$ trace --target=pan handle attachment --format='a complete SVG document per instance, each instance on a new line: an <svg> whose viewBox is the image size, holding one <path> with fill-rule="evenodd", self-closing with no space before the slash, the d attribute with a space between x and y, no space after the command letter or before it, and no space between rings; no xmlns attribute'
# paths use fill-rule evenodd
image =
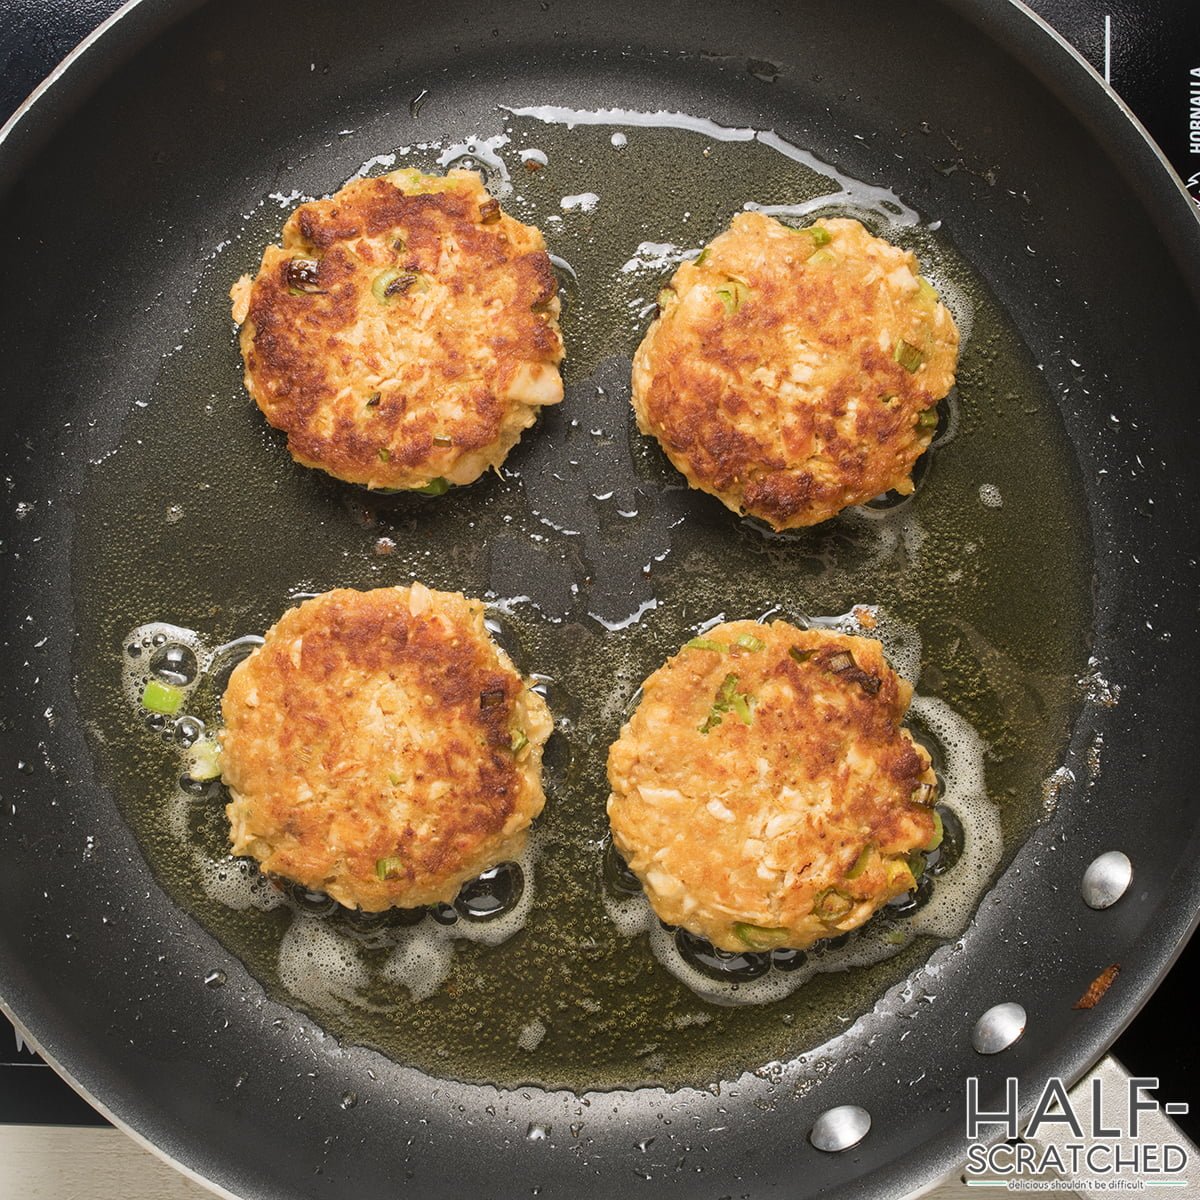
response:
<svg viewBox="0 0 1200 1200"><path fill-rule="evenodd" d="M1038 1136L1028 1139L1040 1153L1052 1146L1069 1162L1068 1143L1096 1145L1102 1140L1092 1132L1104 1126L1123 1129L1119 1136L1102 1139L1113 1148L1108 1161L1134 1162L1136 1147L1177 1146L1186 1157L1186 1164L1176 1173L1161 1177L1173 1181L1173 1194L1200 1197L1200 1150L1174 1122L1166 1109L1175 1106L1154 1104L1138 1111L1138 1135L1136 1140L1128 1135L1127 1112L1132 1076L1116 1058L1110 1055L1101 1060L1069 1093L1072 1109L1084 1131L1084 1139L1077 1138L1067 1123L1047 1123L1040 1127ZM1111 1200L1115 1192L1111 1185L1117 1175L1115 1171L1105 1176L1081 1163L1080 1169L1072 1171L1074 1195L1090 1200L1102 1197ZM1088 1178L1109 1183L1110 1187L1093 1189L1081 1186L1081 1181ZM1093 1118L1097 1096L1102 1110ZM1126 1177L1133 1178L1137 1172L1127 1168ZM1138 1093L1140 1099L1151 1103Z"/></svg>

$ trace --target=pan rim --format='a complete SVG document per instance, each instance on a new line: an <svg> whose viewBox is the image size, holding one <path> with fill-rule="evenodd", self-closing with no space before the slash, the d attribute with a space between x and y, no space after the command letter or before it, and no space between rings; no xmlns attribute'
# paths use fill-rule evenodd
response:
<svg viewBox="0 0 1200 1200"><path fill-rule="evenodd" d="M1147 149L1151 151L1194 217L1196 224L1200 226L1200 205L1194 201L1173 165L1140 119L1111 84L1079 50L1023 0L1007 0L1008 5L1034 24L1056 45L1059 51L1068 55L1091 79L1093 85L1099 86L1132 127ZM962 0L948 0L962 8Z"/></svg>
<svg viewBox="0 0 1200 1200"><path fill-rule="evenodd" d="M224 1200L245 1200L241 1196L226 1189L173 1156L124 1120L86 1087L52 1054L44 1049L40 1043L29 1031L4 998L0 994L0 1012L17 1030L25 1042L84 1100L113 1126L131 1139L134 1143L197 1184ZM142 0L130 0L130 3L138 3Z"/></svg>
<svg viewBox="0 0 1200 1200"><path fill-rule="evenodd" d="M1043 59L1064 54L1084 69L1089 79L1085 88L1099 86L1108 100L1116 103L1117 114L1106 106L1094 114L1096 127L1111 127L1112 134L1135 134L1147 162L1154 160L1187 205L1190 215L1186 223L1176 201L1163 194L1156 204L1149 195L1162 193L1162 177L1150 180L1140 173L1136 191L1160 221L1159 232L1165 236L1164 226L1177 235L1172 250L1177 262L1186 236L1191 238L1192 267L1200 267L1200 216L1177 175L1136 117L1087 60L1020 0L1011 0L1000 10L982 0L942 0L996 42L998 28L1017 20L1029 22L1054 42L1054 49L1042 42ZM196 8L203 0L129 0L90 35L38 86L0 131L0 191L8 184L6 156L15 135L40 122L52 136L63 114L46 110L45 96L58 97L64 87L73 93L90 90L93 70L110 51L125 52L112 44L115 30L138 9L147 14L147 28L153 35L161 32ZM1064 1052L1063 1061L1071 1065L1064 1075L1077 1080L1099 1056L1095 1044L1106 1045L1136 1015L1180 954L1188 938L1200 922L1200 913L1192 911L1187 928L1166 951L1155 956L1155 971L1142 977L1116 1023L1110 1021L1071 1053ZM172 1166L222 1196L236 1196L191 1170L122 1121L47 1054L54 1067L83 1096L117 1126ZM1180 271L1194 292L1200 285L1200 270ZM1083 116L1068 96L1056 91L1062 103L1077 119ZM1026 50L1039 43L1026 26ZM1013 25L1010 36L1017 39L1023 30ZM11 1015L7 1002L0 998L0 1009ZM1002 41L1005 53L1012 53L1010 41ZM1019 60L1032 70L1030 57ZM1200 894L1199 879L1191 891ZM928 1179L917 1191L931 1185ZM1118 113L1128 124L1120 124Z"/></svg>

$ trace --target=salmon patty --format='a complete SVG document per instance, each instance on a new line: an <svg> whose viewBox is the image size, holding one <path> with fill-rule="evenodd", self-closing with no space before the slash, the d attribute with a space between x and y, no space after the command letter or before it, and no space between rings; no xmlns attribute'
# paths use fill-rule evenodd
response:
<svg viewBox="0 0 1200 1200"><path fill-rule="evenodd" d="M736 512L760 518L777 530L816 524L888 490L910 493L912 466L931 441L937 422L935 405L953 387L959 338L954 321L912 254L873 236L854 219L828 219L796 230L758 212L744 212L694 260L682 264L659 297L659 313L634 356L632 402L641 431L654 437L691 486L712 494Z"/></svg>
<svg viewBox="0 0 1200 1200"><path fill-rule="evenodd" d="M743 621L719 625L691 641L646 680L638 707L609 751L609 814L615 845L639 879L657 916L731 951L801 948L859 927L890 899L915 887L913 855L936 841L936 779L928 754L901 725L913 689L887 665L878 641L775 621L769 625Z"/></svg>
<svg viewBox="0 0 1200 1200"><path fill-rule="evenodd" d="M450 485L467 484L501 463L543 406L558 403L564 394L558 368L563 356L556 279L540 232L505 215L474 172L455 170L440 178L404 169L383 177L354 180L329 199L302 204L285 223L280 245L267 246L256 277L243 276L230 292L244 360L246 388L271 425L288 433L288 448L297 462L371 489L444 491Z"/></svg>
<svg viewBox="0 0 1200 1200"><path fill-rule="evenodd" d="M267 634L263 645L234 669L222 701L221 772L232 798L227 808L234 854L254 856L263 871L326 893L345 906L371 911L453 901L461 885L492 865L519 857L529 824L544 807L540 756L553 726L547 707L486 632L483 603L414 583L409 587L330 591L289 610Z"/></svg>

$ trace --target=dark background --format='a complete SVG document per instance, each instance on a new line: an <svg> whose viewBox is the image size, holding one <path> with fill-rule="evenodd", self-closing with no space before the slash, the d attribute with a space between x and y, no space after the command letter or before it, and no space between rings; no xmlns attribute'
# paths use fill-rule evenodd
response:
<svg viewBox="0 0 1200 1200"><path fill-rule="evenodd" d="M1155 138L1196 200L1200 203L1200 154L1189 153L1191 69L1200 69L1200 3L1190 0L1031 0L1029 5L1080 50L1103 75L1107 65L1109 81ZM1200 1042L1194 1027L1193 981L1200 981L1200 939L1193 939L1163 984L1113 1048L1116 1055L1133 1074L1160 1077L1162 1101L1190 1101L1193 1112L1177 1120L1194 1140L1200 1141ZM78 42L118 7L118 0L0 0L0 121L4 120ZM100 1124L102 1119L31 1052L20 1050L6 1022L0 1016L0 1123Z"/></svg>

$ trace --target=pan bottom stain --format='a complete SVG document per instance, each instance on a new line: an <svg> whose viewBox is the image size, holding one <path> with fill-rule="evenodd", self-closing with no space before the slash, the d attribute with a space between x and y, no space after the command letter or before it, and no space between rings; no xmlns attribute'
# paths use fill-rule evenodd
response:
<svg viewBox="0 0 1200 1200"><path fill-rule="evenodd" d="M229 284L255 266L300 193L332 192L358 168L334 139L288 177L241 185L219 248L197 267L187 333L171 332L147 403L131 405L118 439L85 470L73 538L77 693L99 769L165 890L284 1004L310 1011L329 1033L445 1079L555 1089L705 1086L812 1050L846 1029L838 1015L866 1013L960 927L979 892L1044 815L1041 783L1055 768L1081 701L1091 624L1090 547L1076 468L1054 398L1011 320L959 252L970 231L949 228L876 182L856 180L774 134L673 114L492 111L469 129L436 127L447 115L425 106L417 146L377 146L373 171L403 164L434 171L445 153L472 153L516 217L543 229L563 283L566 399L530 429L498 473L438 497L378 496L297 466L245 394L227 299ZM656 925L630 938L612 923L605 875L605 756L640 680L708 623L761 616L842 613L870 605L893 630L892 663L918 683L911 728L938 749L942 778L967 781L986 755L986 820L946 793L964 828L962 857L903 913L880 919L912 940L874 944L875 931L807 958L779 956L758 979L803 979L766 1004L713 1003L713 978L681 980L679 939ZM558 726L546 752L548 797L517 906L525 919L497 946L465 936L491 925L442 912L375 925L275 886L227 853L227 825L209 751L226 670L302 594L407 583L481 596L521 671L539 673ZM630 360L670 273L750 205L801 225L821 216L850 216L917 255L966 335L955 390L939 408L938 433L910 498L883 497L814 528L775 535L688 488L655 445L637 432L629 401ZM156 620L175 626L147 628L135 662L125 660L128 633ZM195 679L185 653L150 661L170 642L196 656ZM998 508L983 501L981 485L1004 497Z"/></svg>

